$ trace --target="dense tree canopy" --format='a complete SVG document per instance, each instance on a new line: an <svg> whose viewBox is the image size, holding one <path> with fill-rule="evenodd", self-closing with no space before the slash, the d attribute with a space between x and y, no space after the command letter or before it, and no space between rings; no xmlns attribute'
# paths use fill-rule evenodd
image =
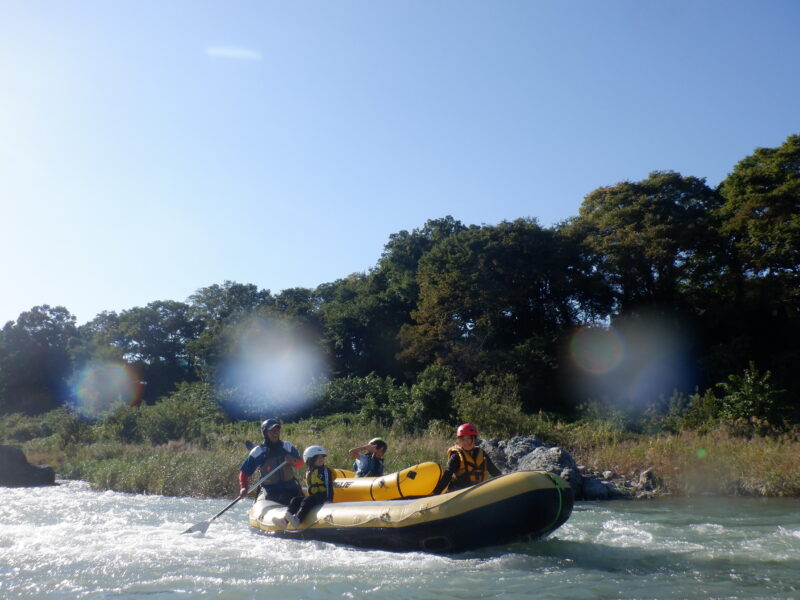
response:
<svg viewBox="0 0 800 600"><path fill-rule="evenodd" d="M151 404L183 384L198 381L221 386L220 395L236 395L236 384L226 369L242 334L254 323L287 322L326 358L326 374L340 382L318 406L321 415L338 406L382 416L399 410L412 422L454 419L457 412L483 411L475 399L509 395L507 410L565 410L590 398L593 392L563 385L566 362L582 359L565 351L581 330L599 331L655 313L691 332L694 384L709 386L744 368L771 370L774 383L795 398L800 389L798 337L800 324L800 136L792 135L779 148L760 148L737 164L716 190L702 179L669 171L655 171L642 181L625 181L589 192L576 216L555 227L542 227L533 219L518 219L493 225L467 226L450 216L427 221L421 228L392 234L373 269L312 288L292 288L273 294L254 285L227 281L198 289L186 302L163 300L117 313L105 311L79 328L65 307L37 306L0 328L0 412L42 412L68 401L68 383L85 364L103 362L126 365L144 387L144 400ZM352 395L361 389L372 390L360 401Z"/></svg>
<svg viewBox="0 0 800 600"><path fill-rule="evenodd" d="M628 312L640 305L674 306L680 304L689 289L705 283L719 249L714 212L721 204L718 194L708 187L703 180L670 172L655 172L642 182L625 182L596 190L588 195L581 206L579 216L570 222L572 236L580 240L594 253L598 267L612 285L617 300L616 313Z"/></svg>
<svg viewBox="0 0 800 600"><path fill-rule="evenodd" d="M0 411L5 412L21 412L34 414L55 408L64 402L68 397L66 385L74 365L70 351L77 341L76 319L63 307L52 307L43 304L21 314L15 322L8 322L0 332Z"/></svg>

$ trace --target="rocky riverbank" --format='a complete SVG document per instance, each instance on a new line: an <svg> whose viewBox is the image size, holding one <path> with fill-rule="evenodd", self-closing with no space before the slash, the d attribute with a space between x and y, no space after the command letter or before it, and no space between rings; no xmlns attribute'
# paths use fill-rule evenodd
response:
<svg viewBox="0 0 800 600"><path fill-rule="evenodd" d="M55 485L55 472L51 467L31 465L23 452L19 447L11 445L0 445L0 486L11 487L21 487Z"/></svg>
<svg viewBox="0 0 800 600"><path fill-rule="evenodd" d="M597 472L583 465L578 465L569 452L561 448L547 445L535 435L513 437L508 440L483 440L481 447L487 452L497 467L504 473L520 470L542 470L559 476L571 485L577 500L601 500L631 498L638 499L654 498L664 493L654 472L650 468L638 473L623 475L609 471Z"/></svg>

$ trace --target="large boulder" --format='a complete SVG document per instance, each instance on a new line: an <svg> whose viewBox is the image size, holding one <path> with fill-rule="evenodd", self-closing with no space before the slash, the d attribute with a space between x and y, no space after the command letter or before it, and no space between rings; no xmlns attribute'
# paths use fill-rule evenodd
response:
<svg viewBox="0 0 800 600"><path fill-rule="evenodd" d="M19 447L8 445L0 445L0 486L11 487L43 486L48 485L55 485L55 472L50 466L35 466L30 464Z"/></svg>
<svg viewBox="0 0 800 600"><path fill-rule="evenodd" d="M515 437L508 440L499 440L495 439L482 441L481 446L501 472L506 473L519 470L532 470L545 471L559 476L567 482L573 490L576 499L589 500L599 500L626 497L626 494L617 487L614 482L582 474L581 470L569 453L561 448L547 445L539 438L533 435Z"/></svg>
<svg viewBox="0 0 800 600"><path fill-rule="evenodd" d="M518 464L521 460L535 449L545 446L544 442L535 435L530 435L526 436L519 436L506 440L499 440L495 439L483 441L481 446L498 468L504 473L519 470Z"/></svg>
<svg viewBox="0 0 800 600"><path fill-rule="evenodd" d="M582 477L574 460L568 452L557 447L548 446L539 438L533 435L515 437L508 440L485 440L481 446L500 470L505 473L520 470L535 470L544 471L555 474L561 477L571 486L576 497L581 497Z"/></svg>

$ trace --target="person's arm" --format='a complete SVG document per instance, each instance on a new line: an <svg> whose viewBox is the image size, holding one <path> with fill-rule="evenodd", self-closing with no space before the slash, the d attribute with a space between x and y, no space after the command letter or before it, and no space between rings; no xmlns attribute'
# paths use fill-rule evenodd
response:
<svg viewBox="0 0 800 600"><path fill-rule="evenodd" d="M490 475L494 477L501 475L501 471L494 464L488 454L484 451L484 456L486 463L487 470Z"/></svg>
<svg viewBox="0 0 800 600"><path fill-rule="evenodd" d="M296 469L302 468L305 465L301 457L292 455L293 454L287 454L285 457L286 462Z"/></svg>
<svg viewBox="0 0 800 600"><path fill-rule="evenodd" d="M286 462L294 468L297 469L304 467L304 462L298 451L291 443L285 442L284 445L284 450L288 445L288 451L285 457Z"/></svg>
<svg viewBox="0 0 800 600"><path fill-rule="evenodd" d="M458 470L460 466L460 457L456 452L450 455L447 466L432 493L434 495L440 494L448 486L454 475Z"/></svg>
<svg viewBox="0 0 800 600"><path fill-rule="evenodd" d="M240 496L244 496L247 490L249 478L263 461L264 456L263 447L259 446L255 446L248 455L240 468L239 474Z"/></svg>
<svg viewBox="0 0 800 600"><path fill-rule="evenodd" d="M362 446L349 449L349 455L354 459L358 459L360 455L369 452L374 452L375 448L373 445L367 444Z"/></svg>

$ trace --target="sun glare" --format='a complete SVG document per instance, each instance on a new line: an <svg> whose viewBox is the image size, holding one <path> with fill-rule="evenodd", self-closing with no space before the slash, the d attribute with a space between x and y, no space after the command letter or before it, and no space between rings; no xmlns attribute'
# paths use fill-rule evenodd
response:
<svg viewBox="0 0 800 600"><path fill-rule="evenodd" d="M79 372L71 388L74 410L80 415L89 418L98 418L119 407L134 404L138 401L139 393L138 379L128 366L114 362L98 362L87 365Z"/></svg>
<svg viewBox="0 0 800 600"><path fill-rule="evenodd" d="M574 392L582 399L599 399L631 405L646 406L663 398L668 398L675 390L690 392L687 387L692 380L689 366L690 360L687 340L676 325L653 317L621 320L611 328L582 328L573 335L569 345L569 357L576 377L570 382Z"/></svg>
<svg viewBox="0 0 800 600"><path fill-rule="evenodd" d="M299 326L283 321L254 318L230 333L233 339L232 352L222 371L219 383L228 393L223 394L226 410L233 415L254 418L282 414L296 414L308 406L311 401L311 386L326 374L326 364L318 347Z"/></svg>

